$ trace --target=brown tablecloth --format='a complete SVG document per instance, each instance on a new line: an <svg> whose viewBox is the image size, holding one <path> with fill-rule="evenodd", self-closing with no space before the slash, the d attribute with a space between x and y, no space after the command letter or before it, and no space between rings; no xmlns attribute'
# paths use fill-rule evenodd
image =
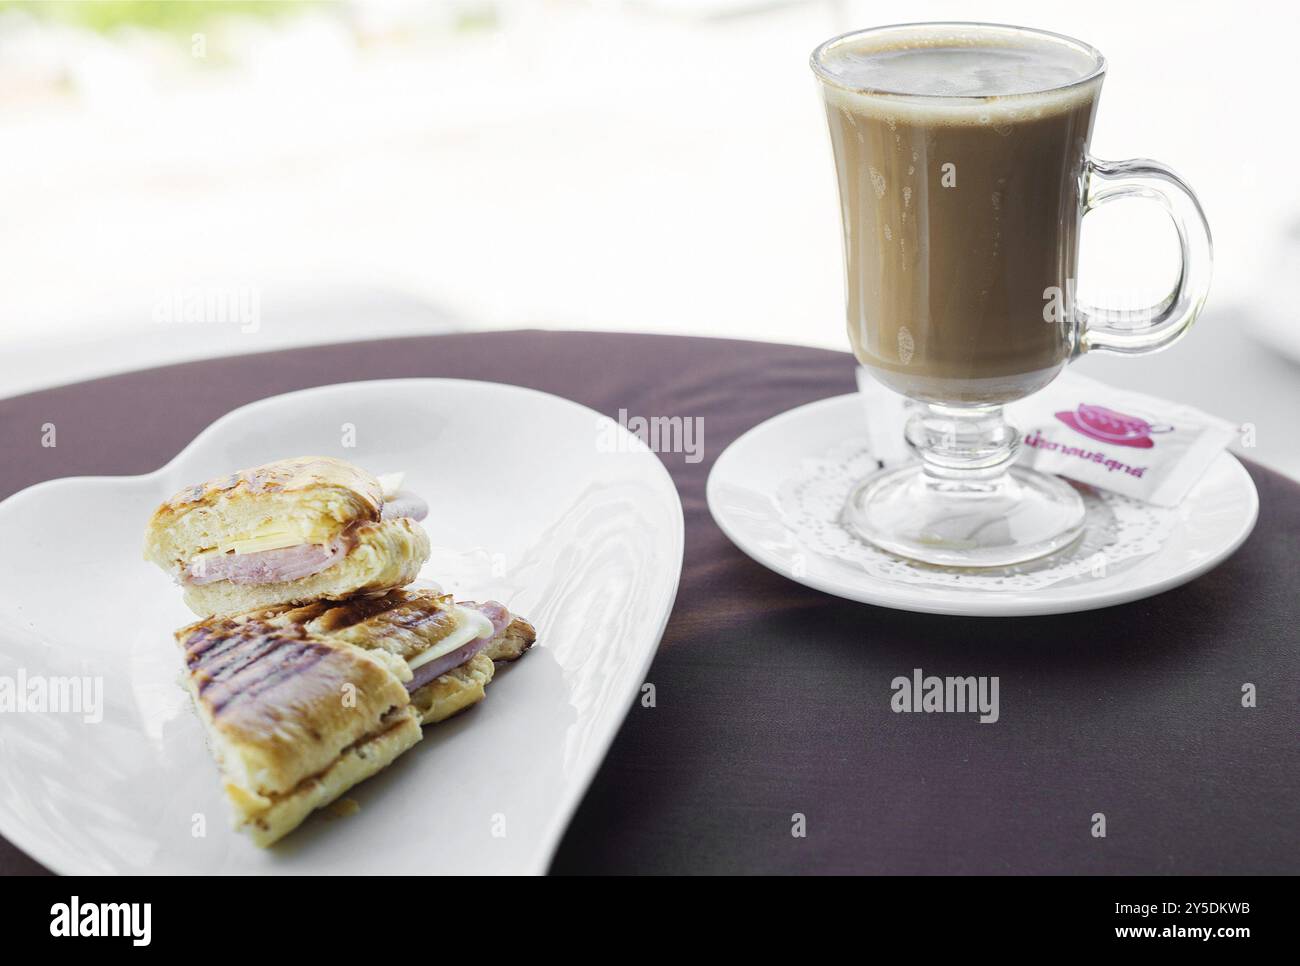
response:
<svg viewBox="0 0 1300 966"><path fill-rule="evenodd" d="M36 482L65 475L136 474L154 470L224 412L261 397L332 382L388 377L451 376L515 383L566 396L607 414L703 417L705 456L698 464L665 453L686 513L686 558L677 605L649 677L656 687L656 707L634 706L556 855L554 872L827 872L1248 873L1300 871L1300 756L1297 741L1300 485L1252 464L1262 506L1257 531L1233 558L1200 579L1160 596L1108 610L1056 617L983 620L917 615L843 601L794 584L748 560L713 524L704 501L705 479L718 453L744 430L788 408L855 388L848 354L778 345L675 337L530 331L429 337L312 348L165 367L0 401L0 498ZM1001 718L988 726L965 714L894 714L889 682L918 666L928 674L999 675ZM31 872L41 867L0 840L0 872ZM1242 708L1241 687L1249 681L1258 688L1258 707ZM58 447L41 447L41 425L58 425ZM1106 837L1092 836L1094 813L1106 815ZM797 814L804 816L806 836L793 835Z"/></svg>

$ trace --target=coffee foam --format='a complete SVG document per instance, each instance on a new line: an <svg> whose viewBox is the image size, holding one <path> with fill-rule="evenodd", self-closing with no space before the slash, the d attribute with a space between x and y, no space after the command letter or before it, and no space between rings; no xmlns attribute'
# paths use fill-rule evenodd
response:
<svg viewBox="0 0 1300 966"><path fill-rule="evenodd" d="M1095 97L1101 82L1101 57L1073 42L1009 28L977 27L938 30L923 25L877 30L832 41L820 48L813 61L824 82L826 101L847 110L887 118L893 114L940 124L1003 124L1071 109Z"/></svg>

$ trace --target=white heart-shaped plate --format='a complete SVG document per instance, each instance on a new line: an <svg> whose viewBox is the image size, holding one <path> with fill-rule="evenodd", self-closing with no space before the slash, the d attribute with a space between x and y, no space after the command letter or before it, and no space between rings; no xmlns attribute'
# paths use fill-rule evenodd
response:
<svg viewBox="0 0 1300 966"><path fill-rule="evenodd" d="M607 418L569 400L514 386L450 379L411 379L340 384L269 398L233 411L210 426L165 467L143 477L55 479L0 502L0 682L33 697L34 680L86 678L92 682L73 712L11 710L0 716L0 834L60 873L542 873L643 681L672 609L682 565L683 515L675 487L661 462L641 441ZM500 669L483 703L451 721L425 729L425 738L386 770L348 793L361 810L341 818L318 813L274 848L262 851L234 832L199 724L177 682L182 662L171 632L194 620L168 577L141 559L143 527L156 504L188 484L275 459L304 454L335 455L378 473L405 472L405 485L429 501L428 531L435 550L422 574L463 599L498 599L537 625L539 642L520 662ZM98 715L93 709L95 681L103 683Z"/></svg>

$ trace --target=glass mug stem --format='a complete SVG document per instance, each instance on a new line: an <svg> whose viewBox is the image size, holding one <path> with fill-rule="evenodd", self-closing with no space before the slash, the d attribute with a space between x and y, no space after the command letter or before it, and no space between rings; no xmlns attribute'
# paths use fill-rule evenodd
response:
<svg viewBox="0 0 1300 966"><path fill-rule="evenodd" d="M1004 418L1001 406L953 407L936 404L925 404L908 419L904 435L912 449L923 459L923 470L935 480L960 485L978 485L984 481L995 480L1006 472L1015 460L1019 446L1019 434Z"/></svg>

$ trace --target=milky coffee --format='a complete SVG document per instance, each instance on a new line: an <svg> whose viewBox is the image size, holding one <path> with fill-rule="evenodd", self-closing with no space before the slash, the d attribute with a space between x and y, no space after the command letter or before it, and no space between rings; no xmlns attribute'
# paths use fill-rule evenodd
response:
<svg viewBox="0 0 1300 966"><path fill-rule="evenodd" d="M838 173L845 243L849 335L858 358L890 389L930 403L1001 403L1019 398L1047 385L1065 363L1073 349L1074 327L1066 313L1047 311L1046 289L1068 294L1075 274L1080 219L1080 180L1101 81L1097 55L1071 42L999 28L972 28L941 36L899 28L828 43L817 54Z"/></svg>

